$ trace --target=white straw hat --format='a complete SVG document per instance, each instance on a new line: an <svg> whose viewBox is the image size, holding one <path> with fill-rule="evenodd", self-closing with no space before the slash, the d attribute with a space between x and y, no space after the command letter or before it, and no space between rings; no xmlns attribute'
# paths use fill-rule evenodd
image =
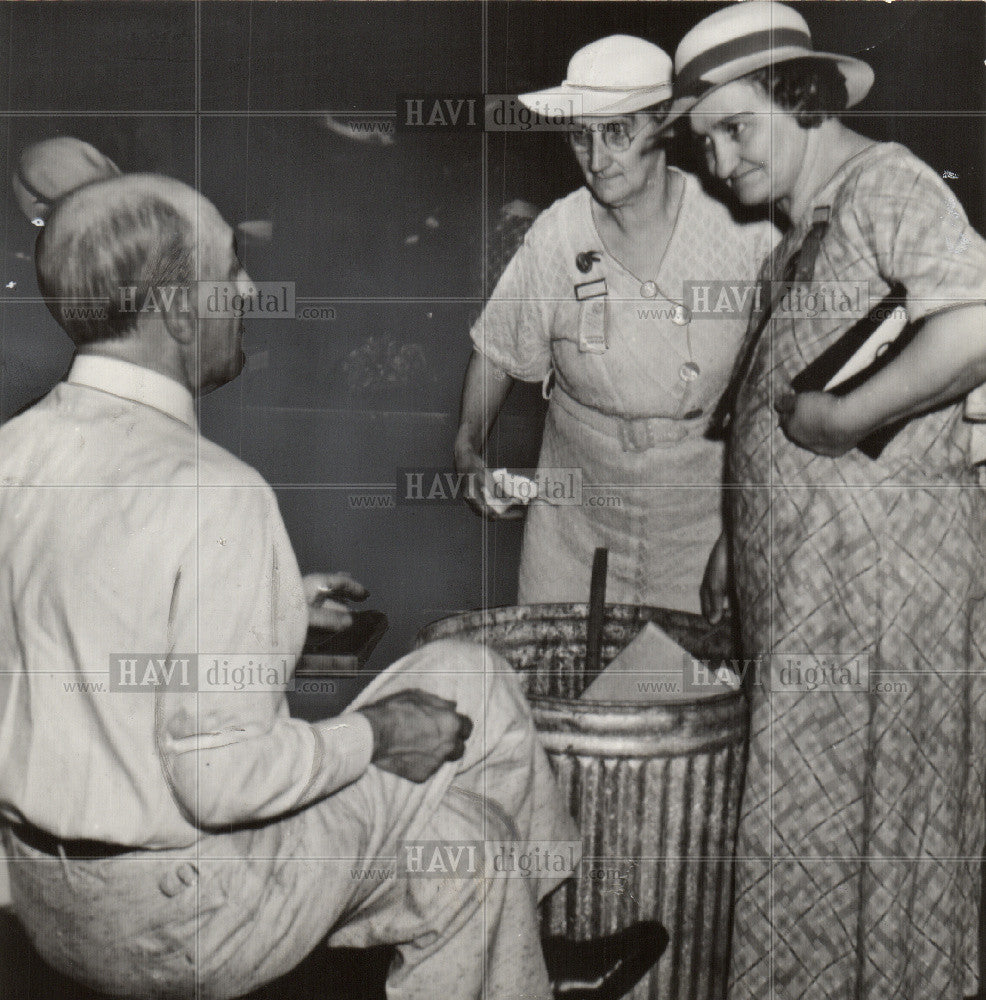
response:
<svg viewBox="0 0 986 1000"><path fill-rule="evenodd" d="M641 110L671 97L672 60L659 46L640 38L626 35L613 35L595 41L578 50L570 59L565 80L559 86L518 96L521 103L542 115L567 117L629 113Z"/></svg>
<svg viewBox="0 0 986 1000"><path fill-rule="evenodd" d="M689 111L713 90L756 70L781 62L802 58L810 58L835 62L845 81L848 97L847 107L852 107L864 98L874 83L873 69L863 61L847 56L814 50L809 28L803 17L789 6L769 0L745 0L711 14L696 25L684 36L676 51L674 63L675 72L674 101L665 125Z"/></svg>

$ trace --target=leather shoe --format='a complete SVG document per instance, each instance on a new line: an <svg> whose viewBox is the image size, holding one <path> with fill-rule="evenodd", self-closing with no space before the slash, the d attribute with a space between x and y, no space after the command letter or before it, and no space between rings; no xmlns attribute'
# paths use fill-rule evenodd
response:
<svg viewBox="0 0 986 1000"><path fill-rule="evenodd" d="M641 921L611 935L578 942L561 937L542 938L542 948L555 1000L618 1000L631 991L656 963L667 947L669 937L665 928L657 921Z"/></svg>

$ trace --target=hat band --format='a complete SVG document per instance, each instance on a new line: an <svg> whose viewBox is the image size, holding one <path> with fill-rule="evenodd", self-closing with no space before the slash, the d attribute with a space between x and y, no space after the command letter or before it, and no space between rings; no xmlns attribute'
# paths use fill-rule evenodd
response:
<svg viewBox="0 0 986 1000"><path fill-rule="evenodd" d="M702 79L706 73L719 66L759 52L766 52L779 47L793 46L805 48L810 56L812 49L811 35L802 30L790 28L778 28L754 32L715 46L697 55L680 70L675 83L675 94L679 97L699 97L716 83Z"/></svg>
<svg viewBox="0 0 986 1000"><path fill-rule="evenodd" d="M575 88L582 90L604 93L632 94L637 92L646 91L662 88L666 88L670 90L671 86L669 81L630 87L606 86L589 85L565 79L562 83L562 86Z"/></svg>

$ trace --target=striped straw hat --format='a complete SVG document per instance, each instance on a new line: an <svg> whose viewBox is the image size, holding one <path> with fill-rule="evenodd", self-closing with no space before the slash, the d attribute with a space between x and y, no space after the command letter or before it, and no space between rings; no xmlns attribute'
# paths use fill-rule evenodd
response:
<svg viewBox="0 0 986 1000"><path fill-rule="evenodd" d="M845 80L848 97L847 107L852 107L864 98L874 83L874 74L870 65L851 57L814 50L809 28L802 16L790 7L770 0L744 0L709 15L689 31L680 42L675 55L674 103L664 125L687 113L712 91L749 73L776 63L802 58L810 58L835 62Z"/></svg>

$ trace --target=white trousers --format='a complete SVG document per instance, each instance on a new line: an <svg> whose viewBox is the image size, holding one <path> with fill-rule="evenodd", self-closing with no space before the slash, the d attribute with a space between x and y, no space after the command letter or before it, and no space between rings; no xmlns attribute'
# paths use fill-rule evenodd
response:
<svg viewBox="0 0 986 1000"><path fill-rule="evenodd" d="M142 999L237 997L289 971L322 942L349 946L396 945L399 952L386 982L389 1000L549 1000L551 995L539 943L536 904L571 873L573 864L531 877L469 876L462 864L450 875L428 861L469 858L469 847L518 841L532 849L577 840L577 831L561 800L517 680L506 661L476 645L443 640L406 656L376 678L351 705L355 708L398 690L416 686L454 701L475 723L462 760L444 765L428 782L418 785L371 767L360 779L320 803L272 824L210 836L183 850L135 852L92 861L49 857L7 834L14 907L41 954L59 970L112 996ZM405 871L408 841L414 851L413 871Z"/></svg>

